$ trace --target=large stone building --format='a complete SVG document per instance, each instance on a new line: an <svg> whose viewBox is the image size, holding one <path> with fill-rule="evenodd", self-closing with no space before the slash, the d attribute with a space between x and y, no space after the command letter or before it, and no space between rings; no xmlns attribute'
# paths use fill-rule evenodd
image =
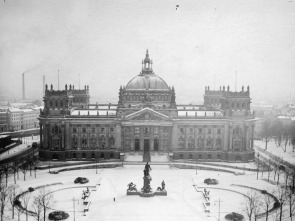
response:
<svg viewBox="0 0 295 221"><path fill-rule="evenodd" d="M217 91L205 88L204 105L177 105L174 87L168 86L166 82L154 73L151 60L147 51L146 56L142 63L142 69L140 73L128 82L126 86L120 87L118 104L89 104L89 87L85 86L84 90L77 90L71 85L66 85L64 90L59 91L53 90L53 86L46 86L44 101L44 109L40 114L40 133L41 137L40 158L49 160L53 159L60 160L82 160L121 159L129 155L143 156L143 160L150 160L154 154L166 155L174 159L189 159L209 161L217 160L226 161L249 161L254 159L253 140L253 135L255 120L250 111L250 96L249 87L238 92L231 92L229 88L221 87Z"/></svg>

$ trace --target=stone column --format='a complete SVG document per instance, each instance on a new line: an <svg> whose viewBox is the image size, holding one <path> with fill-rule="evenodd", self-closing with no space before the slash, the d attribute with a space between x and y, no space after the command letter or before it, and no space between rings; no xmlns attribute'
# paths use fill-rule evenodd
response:
<svg viewBox="0 0 295 221"><path fill-rule="evenodd" d="M254 129L255 125L253 125L255 124L251 125L252 130L251 131L251 148L253 151L254 145Z"/></svg>
<svg viewBox="0 0 295 221"><path fill-rule="evenodd" d="M244 133L243 140L244 140L243 145L244 151L247 151L247 147L248 133L248 125L245 125L244 129Z"/></svg>
<svg viewBox="0 0 295 221"><path fill-rule="evenodd" d="M213 150L217 149L216 148L216 126L213 126L213 139L212 137L213 141Z"/></svg>
<svg viewBox="0 0 295 221"><path fill-rule="evenodd" d="M150 130L150 136L149 134L150 140L150 151L153 151L154 149L154 141L155 137L154 136L154 127L151 127Z"/></svg>
<svg viewBox="0 0 295 221"><path fill-rule="evenodd" d="M115 131L115 145L116 149L120 149L118 150L122 149L121 144L121 126L120 124L116 124Z"/></svg>
<svg viewBox="0 0 295 221"><path fill-rule="evenodd" d="M65 138L65 130L64 125L61 125L61 149L64 149L65 145L64 146Z"/></svg>
<svg viewBox="0 0 295 221"><path fill-rule="evenodd" d="M232 138L233 134L233 130L231 124L229 127L229 150L231 150L232 152L233 146L232 142L233 136Z"/></svg>
<svg viewBox="0 0 295 221"><path fill-rule="evenodd" d="M172 131L171 142L169 143L173 146L170 148L171 151L177 149L178 145L178 136L177 125L175 124L173 124Z"/></svg>
<svg viewBox="0 0 295 221"><path fill-rule="evenodd" d="M42 148L43 144L43 124L41 123L39 123L40 129L40 145Z"/></svg>

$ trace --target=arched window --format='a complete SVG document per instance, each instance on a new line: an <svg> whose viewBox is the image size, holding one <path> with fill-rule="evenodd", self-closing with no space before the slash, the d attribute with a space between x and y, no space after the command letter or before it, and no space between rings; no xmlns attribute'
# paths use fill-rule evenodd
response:
<svg viewBox="0 0 295 221"><path fill-rule="evenodd" d="M73 135L72 138L72 148L77 148L78 142L77 136L75 135Z"/></svg>
<svg viewBox="0 0 295 221"><path fill-rule="evenodd" d="M199 136L197 143L197 147L201 149L203 148L204 144L204 140L202 136Z"/></svg>
<svg viewBox="0 0 295 221"><path fill-rule="evenodd" d="M101 148L105 148L106 145L105 141L105 137L103 134L100 138L100 144Z"/></svg>
<svg viewBox="0 0 295 221"><path fill-rule="evenodd" d="M95 154L96 153L92 152L91 157L93 159L95 159Z"/></svg>
<svg viewBox="0 0 295 221"><path fill-rule="evenodd" d="M75 159L76 159L76 153L73 153L73 154L72 158Z"/></svg>
<svg viewBox="0 0 295 221"><path fill-rule="evenodd" d="M179 146L182 148L184 148L184 138L181 137L179 140Z"/></svg>
<svg viewBox="0 0 295 221"><path fill-rule="evenodd" d="M193 148L194 146L194 138L191 136L189 136L188 143L188 148Z"/></svg>
<svg viewBox="0 0 295 221"><path fill-rule="evenodd" d="M86 157L86 155L83 151L82 155L82 159L85 159Z"/></svg>
<svg viewBox="0 0 295 221"><path fill-rule="evenodd" d="M55 103L55 107L58 108L58 100L56 100Z"/></svg>
<svg viewBox="0 0 295 221"><path fill-rule="evenodd" d="M110 140L110 147L113 148L115 144L115 140L113 136L114 135L111 135Z"/></svg>
<svg viewBox="0 0 295 221"><path fill-rule="evenodd" d="M94 135L92 135L90 141L90 145L93 149L96 145L96 139Z"/></svg>
<svg viewBox="0 0 295 221"><path fill-rule="evenodd" d="M84 134L81 140L81 144L82 148L86 148L87 146L87 138Z"/></svg>

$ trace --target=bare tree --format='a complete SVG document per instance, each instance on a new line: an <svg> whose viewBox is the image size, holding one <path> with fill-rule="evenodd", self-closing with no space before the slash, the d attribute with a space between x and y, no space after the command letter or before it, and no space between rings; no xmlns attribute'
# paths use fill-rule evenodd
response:
<svg viewBox="0 0 295 221"><path fill-rule="evenodd" d="M53 199L53 196L46 187L44 187L39 190L40 201L39 201L41 205L43 210L43 215L45 221L46 219L46 214L47 208L48 208L50 204L52 199Z"/></svg>
<svg viewBox="0 0 295 221"><path fill-rule="evenodd" d="M282 122L278 119L277 119L273 121L271 126L272 128L272 136L274 139L276 146L279 147L281 146L283 138L283 126Z"/></svg>
<svg viewBox="0 0 295 221"><path fill-rule="evenodd" d="M292 128L288 125L284 125L283 127L282 134L282 140L284 145L282 146L281 146L284 152L286 152L287 146L288 143L291 138L291 133L290 128Z"/></svg>
<svg viewBox="0 0 295 221"><path fill-rule="evenodd" d="M14 178L14 184L16 184L16 174L18 174L19 166L18 167L18 163L19 162L15 161L11 164L11 168Z"/></svg>
<svg viewBox="0 0 295 221"><path fill-rule="evenodd" d="M253 216L257 215L256 213L260 210L261 204L260 199L259 201L259 196L257 192L252 190L253 191L251 191L247 193L247 197L245 197L245 208L244 210L246 214L248 217L249 221L251 221Z"/></svg>
<svg viewBox="0 0 295 221"><path fill-rule="evenodd" d="M286 190L286 199L288 204L289 210L289 214L291 221L292 221L293 214L294 216L295 214L295 196L292 192L292 186L290 185L288 185L288 188Z"/></svg>
<svg viewBox="0 0 295 221"><path fill-rule="evenodd" d="M265 119L262 123L261 132L261 136L265 141L265 150L267 150L267 145L268 143L271 139L273 135L272 128L273 130L272 125L272 120L270 119Z"/></svg>
<svg viewBox="0 0 295 221"><path fill-rule="evenodd" d="M264 208L264 209L266 217L266 221L268 221L269 211L271 207L271 206L274 202L274 200L272 196L270 194L266 193L264 194L263 195L263 199L262 197Z"/></svg>
<svg viewBox="0 0 295 221"><path fill-rule="evenodd" d="M286 189L279 186L276 190L275 193L276 196L280 204L279 217L279 219L277 220L282 221L283 210L284 206L286 203L287 198L286 197Z"/></svg>
<svg viewBox="0 0 295 221"><path fill-rule="evenodd" d="M19 186L17 185L12 185L8 186L8 196L9 202L11 206L12 214L12 219L14 219L14 214L15 200L16 194L17 196Z"/></svg>
<svg viewBox="0 0 295 221"><path fill-rule="evenodd" d="M10 164L5 164L3 167L3 171L5 175L6 182L6 186L7 188L8 178L11 173L11 168Z"/></svg>
<svg viewBox="0 0 295 221"><path fill-rule="evenodd" d="M35 213L35 217L37 221L41 221L42 220L42 216L43 208L41 204L41 195L38 195L34 197L33 206L32 204Z"/></svg>
<svg viewBox="0 0 295 221"><path fill-rule="evenodd" d="M24 180L25 182L26 175L28 168L28 164L26 160L25 162L24 162L20 165L20 169L22 172L24 176Z"/></svg>
<svg viewBox="0 0 295 221"><path fill-rule="evenodd" d="M26 217L26 221L28 221L28 212L29 212L28 210L31 198L31 192L27 192L26 194L22 195L21 200L22 198L23 203L23 207L25 210Z"/></svg>
<svg viewBox="0 0 295 221"><path fill-rule="evenodd" d="M5 208L8 203L8 188L2 183L0 183L0 215L1 221L3 221L4 212Z"/></svg>
<svg viewBox="0 0 295 221"><path fill-rule="evenodd" d="M37 168L36 167L38 163L38 159L35 155L32 159L32 166L34 170L34 173L36 179L36 172Z"/></svg>

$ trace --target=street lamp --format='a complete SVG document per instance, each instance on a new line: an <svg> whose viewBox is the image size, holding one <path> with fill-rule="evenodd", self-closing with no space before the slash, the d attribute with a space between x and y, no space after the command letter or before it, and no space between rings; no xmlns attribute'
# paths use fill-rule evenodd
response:
<svg viewBox="0 0 295 221"><path fill-rule="evenodd" d="M96 175L97 173L97 159L96 161Z"/></svg>
<svg viewBox="0 0 295 221"><path fill-rule="evenodd" d="M257 158L258 156L258 160L257 173L257 180L258 180L259 166L259 153L258 151Z"/></svg>
<svg viewBox="0 0 295 221"><path fill-rule="evenodd" d="M244 175L245 173L245 167L246 167L244 163Z"/></svg>

